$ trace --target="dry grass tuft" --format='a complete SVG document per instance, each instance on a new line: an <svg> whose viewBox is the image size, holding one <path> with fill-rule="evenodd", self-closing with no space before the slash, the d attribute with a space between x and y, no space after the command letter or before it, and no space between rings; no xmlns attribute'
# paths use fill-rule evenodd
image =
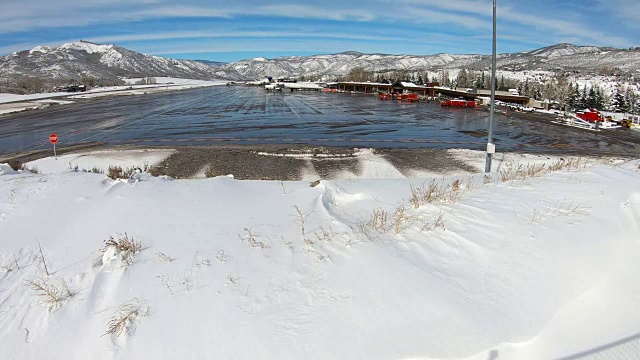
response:
<svg viewBox="0 0 640 360"><path fill-rule="evenodd" d="M581 158L569 158L567 159L561 158L548 166L545 164L530 164L526 165L520 164L515 165L511 164L504 165L503 168L499 172L499 177L502 182L506 182L514 180L525 180L530 178L539 177L556 171L565 170L578 170L587 166L587 161Z"/></svg>
<svg viewBox="0 0 640 360"><path fill-rule="evenodd" d="M408 214L406 208L403 206L398 206L395 211L392 218L392 226L393 230L396 235L400 234L405 229L407 225L413 222L414 218Z"/></svg>
<svg viewBox="0 0 640 360"><path fill-rule="evenodd" d="M389 219L388 212L384 210L380 209L374 209L370 219L367 225L371 228L379 233L385 233L389 228Z"/></svg>
<svg viewBox="0 0 640 360"><path fill-rule="evenodd" d="M146 316L147 311L142 311L143 305L136 297L130 301L126 302L115 308L110 318L107 323L107 330L102 336L109 335L120 336L124 334L131 338L135 332L135 323L138 318L142 316Z"/></svg>
<svg viewBox="0 0 640 360"><path fill-rule="evenodd" d="M150 168L149 164L145 162L145 164L141 167L133 167L124 169L119 166L109 166L107 172L107 176L113 180L122 179L130 179L134 174L139 173L144 173L149 172ZM103 171L94 167L90 172L97 172L102 173Z"/></svg>
<svg viewBox="0 0 640 360"><path fill-rule="evenodd" d="M590 209L582 206L566 199L557 202L551 206L541 203L534 207L529 214L529 220L533 223L540 223L553 218L562 216L585 215L589 213Z"/></svg>
<svg viewBox="0 0 640 360"><path fill-rule="evenodd" d="M160 252L156 253L160 260L166 262L170 262L168 263L175 261L176 259L164 253Z"/></svg>
<svg viewBox="0 0 640 360"><path fill-rule="evenodd" d="M133 237L129 237L129 236L125 231L124 235L120 234L117 235L117 239L110 235L110 239L105 241L104 250L112 246L116 248L122 252L130 252L134 254L140 252L142 248L142 242L134 239Z"/></svg>
<svg viewBox="0 0 640 360"><path fill-rule="evenodd" d="M134 256L141 251L143 246L142 242L131 237L125 232L124 235L118 233L116 239L112 236L107 240L104 241L105 244L102 250L104 252L111 248L115 248L119 252L122 261L125 266L130 265Z"/></svg>
<svg viewBox="0 0 640 360"><path fill-rule="evenodd" d="M502 182L506 182L514 180L525 180L529 178L538 177L548 173L548 169L545 164L529 164L525 165L519 164L515 165L509 164L499 171L499 177Z"/></svg>
<svg viewBox="0 0 640 360"><path fill-rule="evenodd" d="M410 203L412 204L414 208L418 208L426 204L443 202L446 203L454 203L459 201L462 193L461 188L461 179L456 179L450 184L445 183L444 180L438 182L434 179L430 180L431 181L426 182L419 186L410 185L411 191Z"/></svg>
<svg viewBox="0 0 640 360"><path fill-rule="evenodd" d="M74 296L64 279L60 279L56 282L49 278L42 278L32 281L27 281L27 283L31 289L41 299L40 303L48 306L53 309L59 308L62 304L62 302Z"/></svg>

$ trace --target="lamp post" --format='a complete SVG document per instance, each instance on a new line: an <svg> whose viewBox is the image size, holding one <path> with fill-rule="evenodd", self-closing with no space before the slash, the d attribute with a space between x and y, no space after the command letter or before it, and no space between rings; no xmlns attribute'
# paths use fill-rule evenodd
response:
<svg viewBox="0 0 640 360"><path fill-rule="evenodd" d="M493 0L493 35L492 58L492 66L491 89L491 97L488 134L488 140L486 154L486 158L485 173L490 173L491 169L492 157L495 152L495 146L493 143L493 125L495 109L495 97L496 75L496 0Z"/></svg>

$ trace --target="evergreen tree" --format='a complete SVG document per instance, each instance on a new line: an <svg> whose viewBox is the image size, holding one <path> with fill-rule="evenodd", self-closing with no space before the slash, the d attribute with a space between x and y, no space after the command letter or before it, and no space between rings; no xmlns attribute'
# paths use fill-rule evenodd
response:
<svg viewBox="0 0 640 360"><path fill-rule="evenodd" d="M625 112L630 112L630 111L634 106L635 99L633 98L634 92L632 91L631 90L629 86L627 86L625 90L624 98L624 102L625 106L623 110Z"/></svg>
<svg viewBox="0 0 640 360"><path fill-rule="evenodd" d="M612 97L608 105L608 109L611 111L616 112L624 112L626 108L625 100L623 94L617 86Z"/></svg>
<svg viewBox="0 0 640 360"><path fill-rule="evenodd" d="M586 103L586 107L589 108L595 108L596 106L596 96L595 91L593 87L592 86L589 90L587 97Z"/></svg>
<svg viewBox="0 0 640 360"><path fill-rule="evenodd" d="M626 101L628 108L628 112L635 114L637 109L637 96L635 92L636 91L630 90L630 93L627 100Z"/></svg>
<svg viewBox="0 0 640 360"><path fill-rule="evenodd" d="M573 90L573 86L570 82L564 89L564 92L560 95L562 95L560 100L561 110L565 110L568 108L573 108L572 98Z"/></svg>
<svg viewBox="0 0 640 360"><path fill-rule="evenodd" d="M604 95L601 88L599 86L595 85L595 90L594 88L595 96L595 105L594 107L599 110L603 110L604 108L605 101L604 100Z"/></svg>
<svg viewBox="0 0 640 360"><path fill-rule="evenodd" d="M586 108L587 106L587 96L588 98L587 91L586 83L580 95L579 107L582 109Z"/></svg>
<svg viewBox="0 0 640 360"><path fill-rule="evenodd" d="M468 85L468 75L466 69L464 69L464 68L460 70L457 77L456 78L456 86L463 87L467 87Z"/></svg>
<svg viewBox="0 0 640 360"><path fill-rule="evenodd" d="M473 86L476 89L482 89L484 84L484 77L478 74L476 78L475 79Z"/></svg>
<svg viewBox="0 0 640 360"><path fill-rule="evenodd" d="M419 75L417 82L418 85L423 85L424 83L422 76L423 75Z"/></svg>
<svg viewBox="0 0 640 360"><path fill-rule="evenodd" d="M528 96L530 97L531 95L531 91L528 78L525 81L525 82L522 89L521 95Z"/></svg>
<svg viewBox="0 0 640 360"><path fill-rule="evenodd" d="M580 106L580 98L579 85L575 84L572 89L572 91L569 96L569 104L571 109L574 110L578 109Z"/></svg>

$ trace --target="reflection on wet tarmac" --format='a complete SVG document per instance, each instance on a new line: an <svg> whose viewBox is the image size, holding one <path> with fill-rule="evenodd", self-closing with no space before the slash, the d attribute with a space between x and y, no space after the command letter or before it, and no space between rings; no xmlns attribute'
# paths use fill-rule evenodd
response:
<svg viewBox="0 0 640 360"><path fill-rule="evenodd" d="M0 118L0 153L14 153L48 147L48 134L54 132L59 135L60 146L97 141L110 145L129 144L150 146L161 145L273 144L289 143L319 145L363 147L455 148L484 149L489 113L472 109L441 108L438 103L401 104L391 101L379 101L376 97L338 93L267 93L261 88L222 86L164 93L82 101L72 105L49 108ZM615 154L640 153L640 132L616 130L616 134L595 133L532 120L498 114L496 118L495 136L498 149L541 152L568 151Z"/></svg>

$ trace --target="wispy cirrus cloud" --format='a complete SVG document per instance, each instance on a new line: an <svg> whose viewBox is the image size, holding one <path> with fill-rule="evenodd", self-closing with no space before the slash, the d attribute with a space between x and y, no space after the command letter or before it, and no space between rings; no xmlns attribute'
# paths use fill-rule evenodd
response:
<svg viewBox="0 0 640 360"><path fill-rule="evenodd" d="M490 0L406 0L392 4L387 0L311 0L305 1L283 0L276 1L246 0L240 2L213 0L185 0L179 3L172 0L85 0L81 2L54 0L7 1L0 13L0 54L23 47L82 39L98 42L112 42L135 49L195 49L197 41L207 42L207 47L218 46L234 49L279 48L304 44L304 48L329 49L335 52L347 50L414 53L437 52L487 52L491 46L486 37L491 35L492 8ZM624 47L636 45L640 32L634 14L640 13L640 0L590 0L577 6L571 1L540 0L533 2L522 0L499 0L498 5L498 19L499 51L510 52L528 50L534 45L542 46L570 40L580 45L592 44Z"/></svg>

